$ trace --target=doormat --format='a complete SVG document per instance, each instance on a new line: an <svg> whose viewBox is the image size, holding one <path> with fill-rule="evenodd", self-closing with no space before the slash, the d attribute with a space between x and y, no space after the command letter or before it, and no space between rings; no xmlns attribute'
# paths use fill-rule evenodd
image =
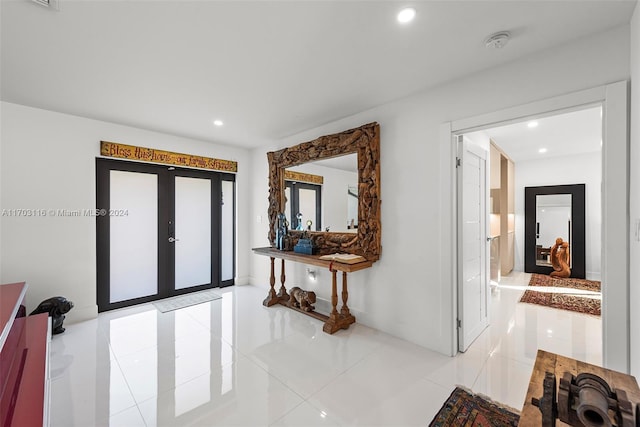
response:
<svg viewBox="0 0 640 427"><path fill-rule="evenodd" d="M519 421L519 415L518 411L479 395L458 387L456 387L438 413L428 426L433 427L506 427L517 426Z"/></svg>
<svg viewBox="0 0 640 427"><path fill-rule="evenodd" d="M600 292L601 288L601 282L572 278L559 278L533 273L528 286L552 287L567 288L567 292L546 292L526 290L520 300L523 303L535 304L544 306L597 316L601 316L601 299L588 296L579 296L571 292L571 289L585 290L596 292Z"/></svg>
<svg viewBox="0 0 640 427"><path fill-rule="evenodd" d="M153 304L159 311L163 313L206 302L222 298L221 296L210 290L204 290L206 291L197 292L153 302Z"/></svg>

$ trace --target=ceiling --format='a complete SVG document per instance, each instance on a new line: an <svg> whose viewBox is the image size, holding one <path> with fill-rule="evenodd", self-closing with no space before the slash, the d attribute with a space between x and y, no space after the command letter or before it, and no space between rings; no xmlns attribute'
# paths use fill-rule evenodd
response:
<svg viewBox="0 0 640 427"><path fill-rule="evenodd" d="M486 136L490 138L515 162L539 159L600 151L602 146L602 120L601 107L597 106L575 111L520 122L471 133L467 135L470 139ZM531 122L537 123L536 127L528 127ZM545 152L540 152L541 148Z"/></svg>
<svg viewBox="0 0 640 427"><path fill-rule="evenodd" d="M223 144L256 147L481 70L494 67L544 49L628 23L637 1L518 1L346 1L248 1L58 0L59 10L48 9L28 0L1 0L1 100ZM512 39L504 49L487 49L483 42L489 34L504 30L512 32ZM410 4L418 11L415 21L401 26L395 19L396 12ZM225 121L223 126L213 126L213 119Z"/></svg>

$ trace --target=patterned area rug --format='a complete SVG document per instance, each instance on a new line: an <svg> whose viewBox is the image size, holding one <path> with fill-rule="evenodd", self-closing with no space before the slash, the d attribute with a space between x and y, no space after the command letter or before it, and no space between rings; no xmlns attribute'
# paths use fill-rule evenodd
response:
<svg viewBox="0 0 640 427"><path fill-rule="evenodd" d="M429 425L431 427L500 427L517 426L519 419L519 414L513 409L487 399L458 387L457 386Z"/></svg>
<svg viewBox="0 0 640 427"><path fill-rule="evenodd" d="M595 281L573 278L558 278L542 274L533 273L528 286L536 286L559 287L577 289L597 292L601 292L601 284L599 281Z"/></svg>
<svg viewBox="0 0 640 427"><path fill-rule="evenodd" d="M562 309L597 316L601 316L601 303L600 299L585 297L574 295L569 292L565 293L559 292L543 292L526 290L519 302L542 305L553 308ZM583 279L569 278L559 278L533 273L529 285L530 286L555 287L584 290L598 292L602 289L599 281L592 281Z"/></svg>
<svg viewBox="0 0 640 427"><path fill-rule="evenodd" d="M206 290L176 297L164 299L159 301L153 302L153 304L159 311L163 313L194 305L222 298L221 296L210 290Z"/></svg>

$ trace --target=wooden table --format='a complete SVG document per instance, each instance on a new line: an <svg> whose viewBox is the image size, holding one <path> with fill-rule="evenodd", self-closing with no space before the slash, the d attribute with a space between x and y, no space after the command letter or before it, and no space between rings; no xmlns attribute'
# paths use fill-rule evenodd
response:
<svg viewBox="0 0 640 427"><path fill-rule="evenodd" d="M252 249L256 254L270 257L270 290L262 305L269 307L276 304L280 304L325 322L323 328L324 332L331 334L341 329L347 329L349 325L355 322L355 317L351 314L347 305L348 296L347 279L347 273L362 270L372 266L373 261L365 261L354 264L348 264L332 261L319 259L320 255L309 255L297 253L290 251L283 251L269 247ZM313 311L308 312L289 305L289 297L285 285L285 260L331 269L332 277L332 294L331 298L332 310L328 316ZM281 273L280 278L281 286L277 294L275 288L275 258L281 259ZM339 312L337 309L338 300L337 287L337 271L342 271L342 306Z"/></svg>
<svg viewBox="0 0 640 427"><path fill-rule="evenodd" d="M552 353L542 350L538 350L535 363L531 377L527 394L522 410L518 426L525 427L539 427L543 424L540 409L532 404L532 398L540 398L543 394L543 383L546 372L555 373L557 380L556 391L565 372L569 372L575 375L579 373L591 373L599 376L606 381L612 389L620 389L625 391L630 402L634 405L640 404L640 391L636 379L632 376ZM567 426L569 425L556 419L556 426Z"/></svg>

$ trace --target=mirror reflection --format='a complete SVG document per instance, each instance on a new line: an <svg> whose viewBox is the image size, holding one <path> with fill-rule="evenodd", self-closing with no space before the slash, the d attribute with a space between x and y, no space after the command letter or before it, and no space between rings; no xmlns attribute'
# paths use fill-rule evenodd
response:
<svg viewBox="0 0 640 427"><path fill-rule="evenodd" d="M564 242L569 242L569 248L572 248L572 229L571 206L572 203L571 194L550 194L542 195L538 194L536 198L536 265L541 266L551 266L551 250L557 238L562 238Z"/></svg>
<svg viewBox="0 0 640 427"><path fill-rule="evenodd" d="M357 153L352 153L348 155L306 163L285 170L285 214L292 230L302 230L357 233L358 221L358 180Z"/></svg>

